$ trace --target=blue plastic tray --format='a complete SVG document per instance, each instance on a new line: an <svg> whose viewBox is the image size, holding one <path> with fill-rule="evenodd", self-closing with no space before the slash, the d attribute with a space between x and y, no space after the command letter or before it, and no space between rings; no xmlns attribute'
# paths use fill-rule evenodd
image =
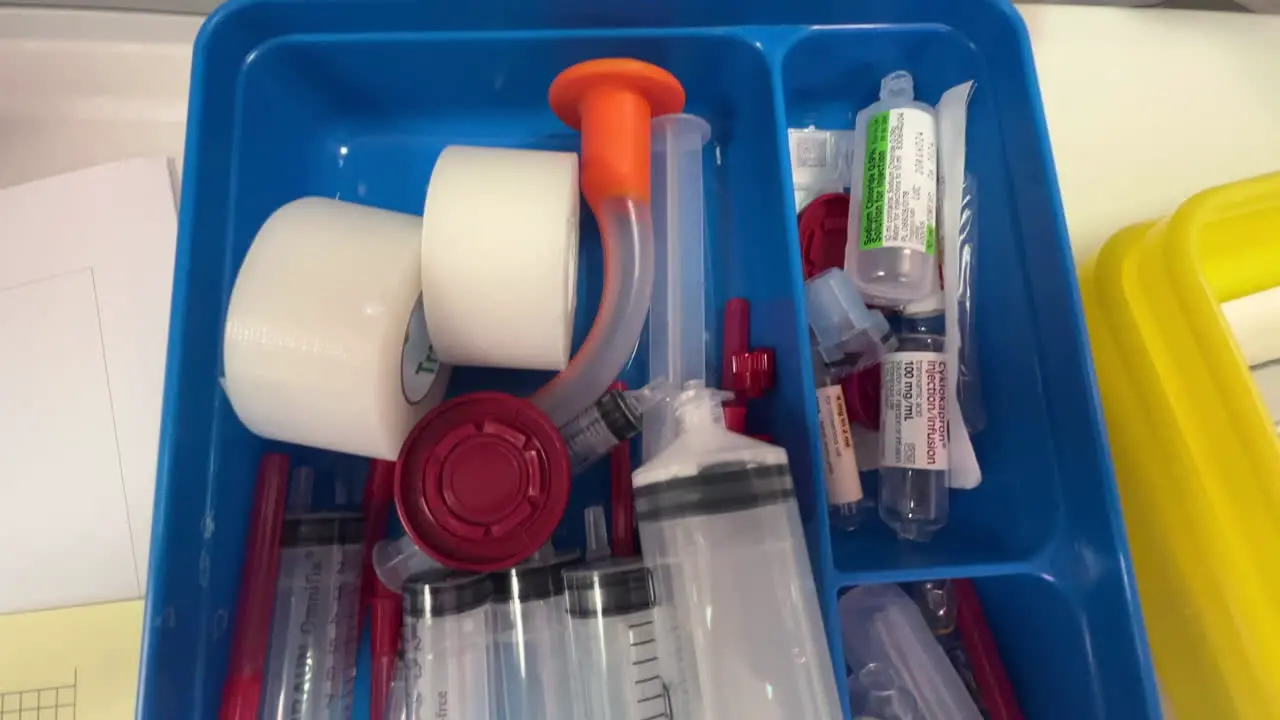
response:
<svg viewBox="0 0 1280 720"><path fill-rule="evenodd" d="M218 382L222 322L236 271L255 232L273 209L300 196L317 194L418 214L436 154L453 142L575 150L579 139L551 114L545 96L554 74L575 62L601 56L633 56L667 67L685 83L691 111L713 126L706 171L711 317L718 317L726 298L743 295L753 303L753 341L777 349L779 385L752 409L752 431L769 434L789 450L836 666L844 668L834 604L841 590L855 584L974 576L1026 715L1037 720L1159 717L1152 674L1098 406L1072 263L1026 32L1017 12L1000 0L749 1L481 0L446 4L392 0L262 0L227 4L205 23L195 48L139 711L140 718L215 718L227 656L256 461L272 445L249 434L232 413ZM982 182L978 337L990 424L975 441L987 478L979 490L954 494L952 523L929 545L900 544L880 524L833 538L826 519L803 293L786 138L787 126L852 127L854 112L874 100L881 75L901 67L911 71L925 102L966 78L978 81L969 119L968 166ZM586 328L601 283L598 232L584 220L579 339ZM484 388L529 392L544 378L535 374L464 370L454 376L453 393ZM581 509L608 485L600 478L581 480L558 540L580 543ZM645 376L642 351L623 378L638 385ZM365 717L365 687L357 687L356 718Z"/></svg>

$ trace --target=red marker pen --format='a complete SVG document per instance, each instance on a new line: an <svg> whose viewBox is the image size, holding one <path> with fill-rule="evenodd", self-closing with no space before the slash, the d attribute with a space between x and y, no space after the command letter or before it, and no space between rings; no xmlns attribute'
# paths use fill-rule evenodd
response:
<svg viewBox="0 0 1280 720"><path fill-rule="evenodd" d="M371 668L370 712L371 720L381 720L385 717L390 688L395 675L401 625L402 600L398 594L386 588L378 578L372 567L372 548L386 536L389 512L394 499L395 462L375 461L371 465L370 476L365 496L366 534L365 539L363 575L364 590L362 597L370 612Z"/></svg>
<svg viewBox="0 0 1280 720"><path fill-rule="evenodd" d="M386 536L389 516L394 500L394 485L395 463L390 461L375 460L370 463L369 477L364 494L365 535L364 540L361 599L363 608L373 599L378 581L372 565L373 547Z"/></svg>
<svg viewBox="0 0 1280 720"><path fill-rule="evenodd" d="M375 579L373 596L369 602L371 629L371 670L370 719L380 719L385 717L390 689L396 673L401 627L402 599L400 595L389 590Z"/></svg>
<svg viewBox="0 0 1280 720"><path fill-rule="evenodd" d="M957 602L958 619L957 624L963 647L969 659L974 678L977 684L984 714L992 720L1023 720L1023 715L980 603L976 590L970 579L952 581Z"/></svg>
<svg viewBox="0 0 1280 720"><path fill-rule="evenodd" d="M224 685L220 720L257 720L262 693L264 668L270 637L286 497L289 480L289 458L282 454L273 453L263 456L259 466L253 513L242 572L227 677Z"/></svg>
<svg viewBox="0 0 1280 720"><path fill-rule="evenodd" d="M743 356L749 352L749 334L750 304L745 298L731 298L726 303L724 314L722 354L722 382L729 390ZM735 398L723 404L726 428L742 434L746 428L746 397L735 392Z"/></svg>

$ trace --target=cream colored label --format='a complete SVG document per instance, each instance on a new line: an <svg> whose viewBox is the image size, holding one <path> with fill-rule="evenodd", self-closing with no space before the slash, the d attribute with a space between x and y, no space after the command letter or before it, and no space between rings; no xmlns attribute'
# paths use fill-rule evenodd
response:
<svg viewBox="0 0 1280 720"><path fill-rule="evenodd" d="M858 502L863 498L863 493L850 425L848 418L841 385L818 387L817 395L827 483L829 504L842 504Z"/></svg>

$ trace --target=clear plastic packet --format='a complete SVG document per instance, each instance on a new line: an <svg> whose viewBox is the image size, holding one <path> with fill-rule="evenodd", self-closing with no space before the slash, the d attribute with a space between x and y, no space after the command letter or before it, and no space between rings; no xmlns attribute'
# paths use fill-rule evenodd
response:
<svg viewBox="0 0 1280 720"><path fill-rule="evenodd" d="M843 192L849 185L851 177L853 130L829 131L811 127L789 129L788 136L796 209L798 213L813 200L825 194Z"/></svg>
<svg viewBox="0 0 1280 720"><path fill-rule="evenodd" d="M960 341L957 394L963 419L970 435L976 435L985 427L986 417L983 399L979 359L974 335L975 313L976 262L979 232L977 219L979 195L977 178L971 173L965 172L959 226L958 279L956 295L958 326ZM901 312L885 313L891 329L896 336L904 333L941 334L945 332L944 302L940 294L904 307Z"/></svg>
<svg viewBox="0 0 1280 720"><path fill-rule="evenodd" d="M960 263L955 260L962 258L960 238L964 224L962 220L966 158L966 132L968 103L975 84L970 80L944 92L936 108L938 119L939 183L941 198L939 220L941 251L945 260L942 264L943 305L947 322L945 350L947 368L959 368L964 346L959 315ZM974 489L982 482L982 476L959 401L959 372L953 370L946 378L947 416L961 421L949 423L949 487L960 489Z"/></svg>
<svg viewBox="0 0 1280 720"><path fill-rule="evenodd" d="M961 343L958 373L958 396L963 418L970 435L975 435L985 427L986 419L985 405L983 399L980 366L974 332L975 326L975 295L977 246L979 235L978 215L979 191L976 177L971 172L965 172L960 216L958 261L959 281L956 291L958 304L958 321Z"/></svg>

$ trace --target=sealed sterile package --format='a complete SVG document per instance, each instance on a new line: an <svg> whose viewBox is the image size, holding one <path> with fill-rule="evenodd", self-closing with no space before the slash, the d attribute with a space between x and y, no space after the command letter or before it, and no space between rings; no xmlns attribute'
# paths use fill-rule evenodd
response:
<svg viewBox="0 0 1280 720"><path fill-rule="evenodd" d="M961 261L964 256L961 246L966 152L967 111L974 84L971 80L958 85L944 92L937 106L940 213L939 222L943 258L942 271L943 302L946 321L944 351L947 367L959 369L962 349L966 338L961 335L960 291L967 287L961 281ZM972 489L981 484L981 473L960 405L959 372L950 372L946 376L947 416L962 422L949 422L949 488Z"/></svg>
<svg viewBox="0 0 1280 720"><path fill-rule="evenodd" d="M956 286L957 312L960 342L958 374L958 398L965 425L971 435L979 433L985 426L986 419L978 354L974 339L975 317L975 296L977 245L979 236L978 215L979 192L977 180L972 173L965 172L961 204L957 260L959 281Z"/></svg>
<svg viewBox="0 0 1280 720"><path fill-rule="evenodd" d="M833 131L811 128L789 129L788 135L796 209L798 213L813 200L825 194L842 192L849 186L851 176L853 131Z"/></svg>
<svg viewBox="0 0 1280 720"><path fill-rule="evenodd" d="M917 719L922 720L983 720L982 715L963 681L916 605L899 586L889 585L862 585L844 594L838 603L847 663L852 672L849 685L851 704L860 717Z"/></svg>
<svg viewBox="0 0 1280 720"><path fill-rule="evenodd" d="M973 174L965 172L959 224L958 281L955 288L959 334L958 397L965 426L972 436L983 430L986 421L977 349L973 340L977 241L979 235L977 220L978 196L977 181ZM917 302L903 307L901 313L890 313L886 316L895 335L906 333L930 333L945 334L946 320L943 292L940 287L937 293ZM942 260L944 264L949 261L945 254Z"/></svg>

